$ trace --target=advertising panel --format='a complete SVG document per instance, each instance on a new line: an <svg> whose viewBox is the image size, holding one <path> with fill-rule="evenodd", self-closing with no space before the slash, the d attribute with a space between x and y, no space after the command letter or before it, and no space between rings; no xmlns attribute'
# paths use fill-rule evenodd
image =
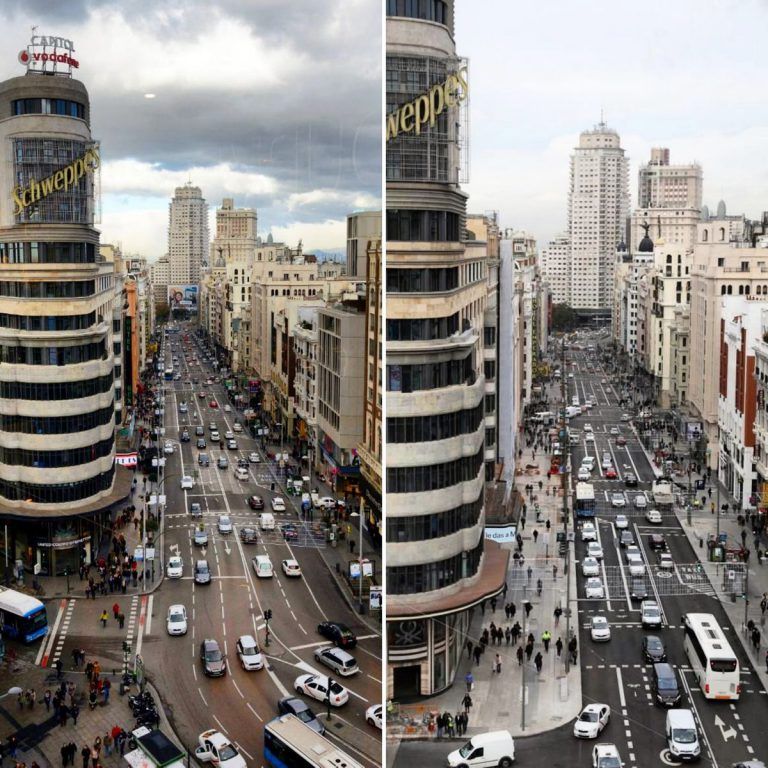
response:
<svg viewBox="0 0 768 768"><path fill-rule="evenodd" d="M168 287L168 303L171 310L178 309L185 309L191 312L196 312L198 305L198 285L173 285Z"/></svg>

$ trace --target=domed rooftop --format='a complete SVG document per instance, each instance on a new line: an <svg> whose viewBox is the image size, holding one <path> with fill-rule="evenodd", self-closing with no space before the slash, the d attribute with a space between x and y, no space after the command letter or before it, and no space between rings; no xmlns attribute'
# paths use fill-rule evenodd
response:
<svg viewBox="0 0 768 768"><path fill-rule="evenodd" d="M651 226L646 222L640 226L644 227L645 233L638 246L638 252L646 253L650 253L654 251L654 244L648 233Z"/></svg>

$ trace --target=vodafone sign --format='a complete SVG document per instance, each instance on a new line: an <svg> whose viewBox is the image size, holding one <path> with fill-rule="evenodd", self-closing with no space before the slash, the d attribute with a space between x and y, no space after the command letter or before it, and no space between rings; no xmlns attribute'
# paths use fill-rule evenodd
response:
<svg viewBox="0 0 768 768"><path fill-rule="evenodd" d="M33 35L27 48L19 52L18 57L19 62L25 66L28 72L38 72L60 74L71 74L72 68L79 68L79 62L72 55L74 51L73 41L64 38L52 36Z"/></svg>

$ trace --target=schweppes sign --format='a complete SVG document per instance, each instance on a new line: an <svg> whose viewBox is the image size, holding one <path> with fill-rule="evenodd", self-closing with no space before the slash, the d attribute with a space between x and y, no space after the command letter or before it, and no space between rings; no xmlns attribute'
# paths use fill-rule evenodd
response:
<svg viewBox="0 0 768 768"><path fill-rule="evenodd" d="M81 156L68 165L56 171L49 176L39 181L32 178L26 188L19 185L14 188L12 194L15 207L14 215L19 215L27 207L41 200L56 191L65 191L71 187L76 186L81 178L87 173L91 173L101 164L98 149L94 147L89 149Z"/></svg>
<svg viewBox="0 0 768 768"><path fill-rule="evenodd" d="M444 82L436 84L427 92L408 102L386 116L385 128L387 141L396 137L400 134L412 132L419 135L425 125L434 126L437 118L445 109L456 106L468 97L467 68L463 67L454 74L449 75Z"/></svg>

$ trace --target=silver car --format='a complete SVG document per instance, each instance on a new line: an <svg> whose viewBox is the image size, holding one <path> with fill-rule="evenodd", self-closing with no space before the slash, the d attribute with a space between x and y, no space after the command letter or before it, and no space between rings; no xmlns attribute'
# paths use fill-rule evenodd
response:
<svg viewBox="0 0 768 768"><path fill-rule="evenodd" d="M315 650L314 655L317 661L331 668L340 676L350 676L356 674L359 670L358 664L353 656L344 650L333 646L320 648Z"/></svg>

